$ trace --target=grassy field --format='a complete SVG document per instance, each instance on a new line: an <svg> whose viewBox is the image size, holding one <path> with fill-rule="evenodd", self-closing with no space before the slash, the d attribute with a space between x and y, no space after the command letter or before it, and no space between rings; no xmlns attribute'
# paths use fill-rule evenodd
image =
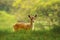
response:
<svg viewBox="0 0 60 40"><path fill-rule="evenodd" d="M19 30L21 31L14 32L2 31L0 31L0 40L60 40L60 34L53 33L52 31L31 31L33 30L28 31L24 30Z"/></svg>

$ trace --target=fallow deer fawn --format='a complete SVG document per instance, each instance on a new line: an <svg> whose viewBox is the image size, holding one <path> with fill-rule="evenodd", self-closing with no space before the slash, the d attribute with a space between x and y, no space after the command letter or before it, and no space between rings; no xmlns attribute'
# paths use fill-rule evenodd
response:
<svg viewBox="0 0 60 40"><path fill-rule="evenodd" d="M33 29L33 25L35 18L38 16L36 15L34 16L28 15L29 19L30 17L30 22L29 23L25 23L21 22L15 24L14 27L14 31L16 31L22 29L29 30L27 29L32 29L33 31L32 27Z"/></svg>

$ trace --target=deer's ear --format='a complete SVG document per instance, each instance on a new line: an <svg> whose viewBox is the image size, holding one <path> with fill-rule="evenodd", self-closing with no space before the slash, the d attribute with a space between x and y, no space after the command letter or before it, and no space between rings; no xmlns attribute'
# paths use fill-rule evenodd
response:
<svg viewBox="0 0 60 40"><path fill-rule="evenodd" d="M27 16L30 17L30 15Z"/></svg>
<svg viewBox="0 0 60 40"><path fill-rule="evenodd" d="M34 16L37 17L37 14Z"/></svg>

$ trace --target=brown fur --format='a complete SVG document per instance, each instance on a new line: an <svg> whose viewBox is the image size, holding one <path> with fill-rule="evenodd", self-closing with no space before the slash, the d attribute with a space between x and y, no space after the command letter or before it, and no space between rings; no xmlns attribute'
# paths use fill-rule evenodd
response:
<svg viewBox="0 0 60 40"><path fill-rule="evenodd" d="M30 24L22 23L16 23L14 26L14 30L17 31L15 30L25 29L26 30L31 28L31 25Z"/></svg>

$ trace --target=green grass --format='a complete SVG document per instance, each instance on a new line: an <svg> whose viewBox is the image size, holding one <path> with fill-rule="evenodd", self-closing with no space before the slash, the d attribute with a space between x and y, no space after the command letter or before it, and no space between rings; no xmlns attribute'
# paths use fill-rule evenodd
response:
<svg viewBox="0 0 60 40"><path fill-rule="evenodd" d="M22 31L14 32L2 31L0 31L0 40L60 40L60 34L58 35L50 31L49 32L47 31L30 31L20 30Z"/></svg>
<svg viewBox="0 0 60 40"><path fill-rule="evenodd" d="M3 30L12 29L12 27L16 21L15 16L13 15L11 15L5 11L0 11L0 30Z"/></svg>

